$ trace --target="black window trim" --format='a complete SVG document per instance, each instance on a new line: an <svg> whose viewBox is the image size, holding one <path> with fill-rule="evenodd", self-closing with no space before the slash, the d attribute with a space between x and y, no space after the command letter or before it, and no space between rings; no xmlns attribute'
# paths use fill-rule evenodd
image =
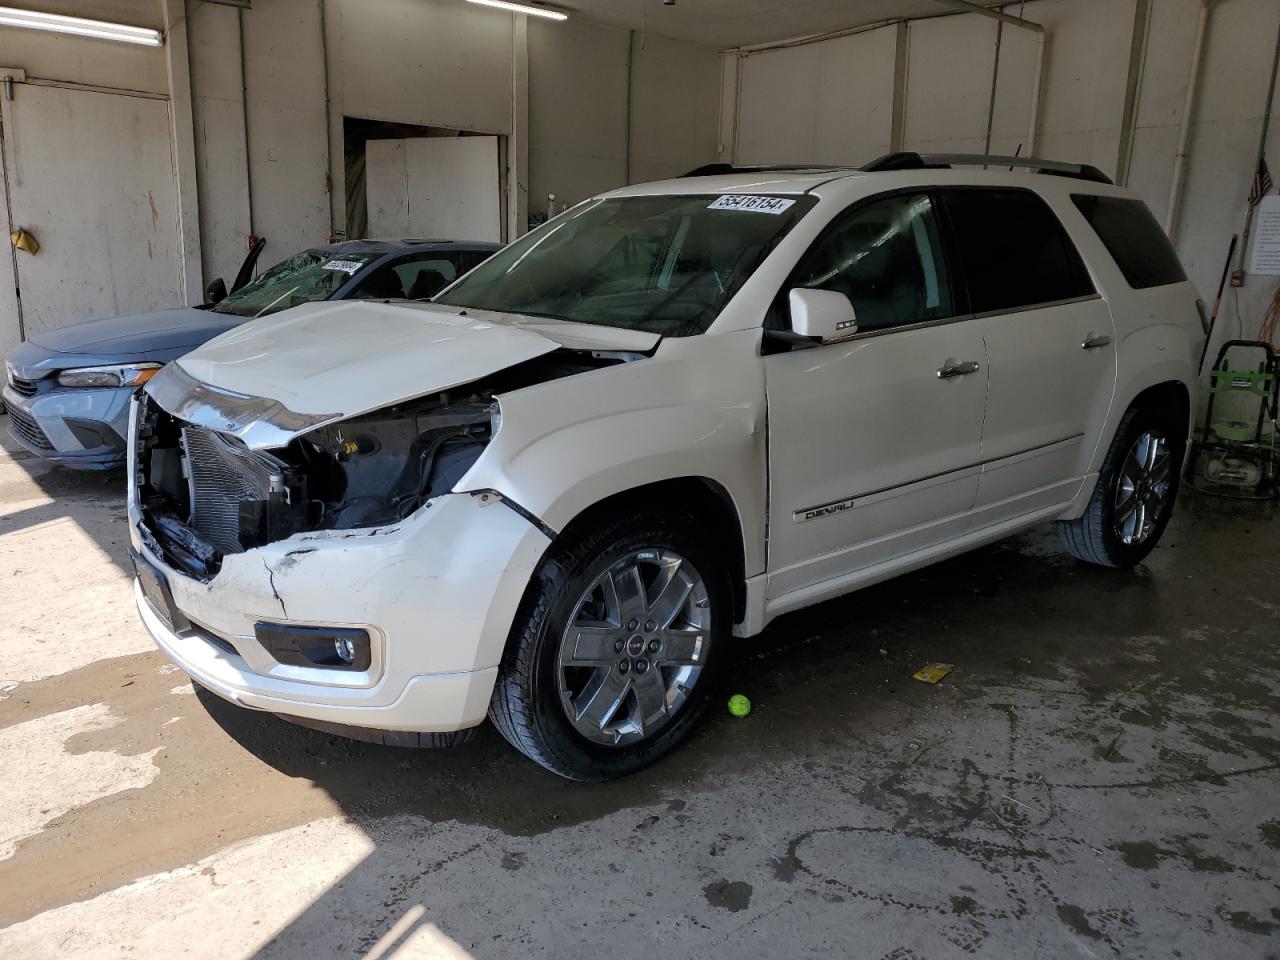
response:
<svg viewBox="0 0 1280 960"><path fill-rule="evenodd" d="M968 316L977 319L1009 315L1102 299L1098 286L1089 271L1088 262L1051 202L1037 191L1027 187L1012 185L959 184L935 187L933 191L938 194L944 218L945 228L944 242L949 246L948 259L959 261L958 239L953 228L950 206L947 200L947 194L961 191L993 191L1027 193L1033 196L1045 206L1058 224L1080 263L1084 278L1093 290L1091 294L1021 305L1014 307L976 313L969 311ZM971 307L971 298L968 286L968 277L960 273L958 284L952 283L963 290L963 306L967 309Z"/></svg>
<svg viewBox="0 0 1280 960"><path fill-rule="evenodd" d="M926 184L896 188L860 198L837 212L805 249L793 266L767 309L765 320L776 308L788 313L787 296L791 289L800 289L791 284L796 272L807 257L837 229L845 219L870 204L905 195L927 195L938 218L939 248L936 252L942 259L953 308L968 305L967 289L961 299L953 264L955 260L955 251L950 232L949 220L938 197L939 188ZM784 352L794 348L809 349L818 347L839 346L866 339L976 319L974 314L964 311L946 317L862 330L826 343L791 338L796 336L790 326L783 330L761 326L766 340L772 340L776 348L766 346L766 352Z"/></svg>

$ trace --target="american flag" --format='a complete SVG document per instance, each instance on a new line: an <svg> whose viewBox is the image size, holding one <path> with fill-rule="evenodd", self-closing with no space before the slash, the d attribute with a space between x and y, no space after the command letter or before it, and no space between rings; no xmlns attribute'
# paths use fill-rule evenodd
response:
<svg viewBox="0 0 1280 960"><path fill-rule="evenodd" d="M1250 207L1256 206L1266 194L1270 192L1274 184L1264 156L1260 161L1254 177L1248 201Z"/></svg>

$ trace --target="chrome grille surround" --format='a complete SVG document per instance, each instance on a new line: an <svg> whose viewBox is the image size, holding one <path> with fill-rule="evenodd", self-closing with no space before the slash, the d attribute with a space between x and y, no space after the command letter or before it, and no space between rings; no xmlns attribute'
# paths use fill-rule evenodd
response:
<svg viewBox="0 0 1280 960"><path fill-rule="evenodd" d="M241 524L241 505L245 503L266 503L273 493L284 491L283 465L268 455L249 451L243 444L211 430L189 424L182 427L182 442L191 502L190 526L223 554L243 552Z"/></svg>

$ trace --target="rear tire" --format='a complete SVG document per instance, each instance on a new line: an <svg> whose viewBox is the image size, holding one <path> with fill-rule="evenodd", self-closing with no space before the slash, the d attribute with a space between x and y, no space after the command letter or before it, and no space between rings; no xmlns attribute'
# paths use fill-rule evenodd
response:
<svg viewBox="0 0 1280 960"><path fill-rule="evenodd" d="M553 773L578 781L604 781L632 773L660 759L689 735L718 686L720 667L725 658L733 611L729 576L712 537L689 515L636 512L566 536L552 548L528 587L505 651L489 711L490 720L513 746Z"/></svg>
<svg viewBox="0 0 1280 960"><path fill-rule="evenodd" d="M1171 516L1178 489L1185 448L1185 431L1178 417L1139 405L1130 408L1122 417L1102 467L1092 497L1083 515L1075 520L1058 522L1060 542L1065 552L1085 562L1113 568L1134 566L1146 557L1157 544Z"/></svg>

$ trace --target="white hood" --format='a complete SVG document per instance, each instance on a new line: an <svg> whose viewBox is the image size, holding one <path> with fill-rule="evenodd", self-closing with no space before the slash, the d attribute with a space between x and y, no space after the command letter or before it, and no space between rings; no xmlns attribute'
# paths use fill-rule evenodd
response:
<svg viewBox="0 0 1280 960"><path fill-rule="evenodd" d="M656 334L425 304L349 301L312 303L242 325L210 341L175 362L184 374L161 372L147 390L170 413L239 436L252 447L274 446L303 431L410 399L459 386L561 348L646 352L661 339Z"/></svg>

